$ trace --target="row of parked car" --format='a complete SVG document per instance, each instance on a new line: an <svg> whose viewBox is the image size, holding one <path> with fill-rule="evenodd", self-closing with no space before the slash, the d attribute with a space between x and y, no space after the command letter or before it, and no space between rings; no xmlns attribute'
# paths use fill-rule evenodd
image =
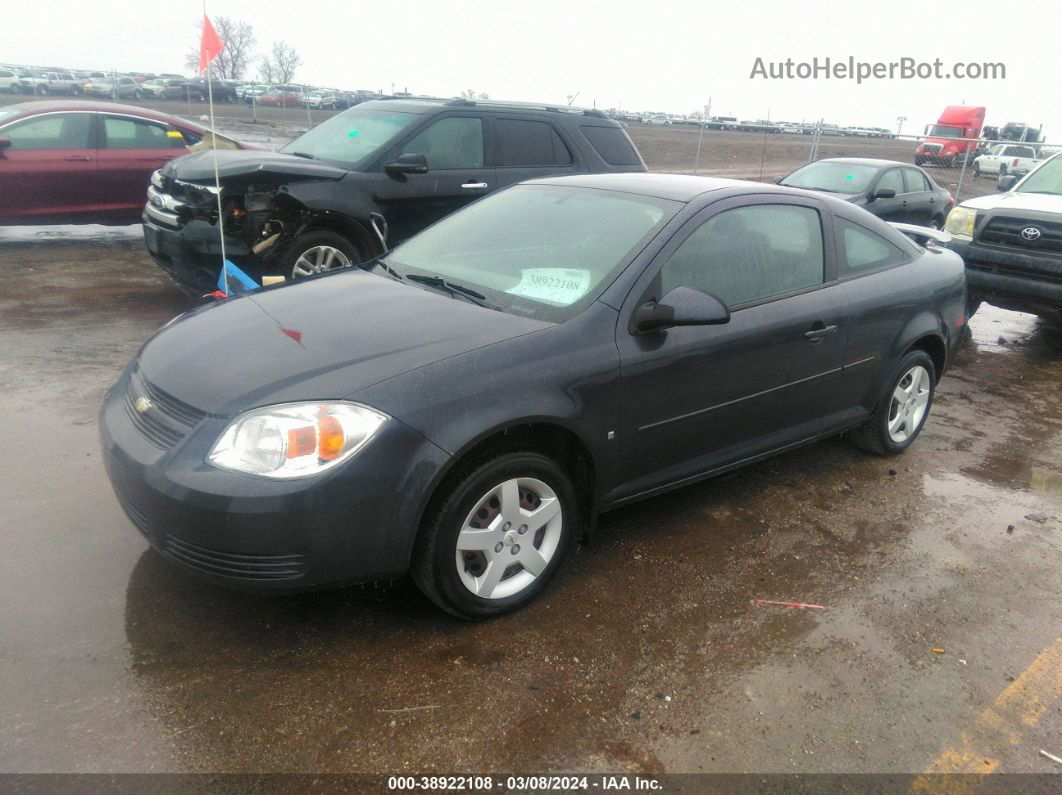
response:
<svg viewBox="0 0 1062 795"><path fill-rule="evenodd" d="M821 135L873 138L895 138L896 134L885 128L875 127L842 127L834 124L801 122L773 121L761 119L755 120L741 120L736 117L724 116L711 116L706 119L688 116L660 113L622 113L613 111L609 116L622 122L661 126L684 125L709 129L740 131L814 135L818 130Z"/></svg>
<svg viewBox="0 0 1062 795"><path fill-rule="evenodd" d="M345 109L367 100L381 98L381 93L367 90L348 91L293 84L275 85L248 83L232 80L212 79L209 85L203 77L187 78L177 74L122 73L15 66L0 66L0 91L39 96L56 95L102 97L113 99L154 99L188 101L204 101L212 94L215 102L230 103L241 101L276 107L304 107L327 110Z"/></svg>

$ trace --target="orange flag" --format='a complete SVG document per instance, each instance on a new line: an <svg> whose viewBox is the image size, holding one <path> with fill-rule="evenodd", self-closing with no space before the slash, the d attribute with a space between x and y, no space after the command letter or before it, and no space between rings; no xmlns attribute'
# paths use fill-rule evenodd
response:
<svg viewBox="0 0 1062 795"><path fill-rule="evenodd" d="M208 17L204 14L202 36L200 45L198 74L203 74L206 70L212 60L218 56L223 50L223 45Z"/></svg>

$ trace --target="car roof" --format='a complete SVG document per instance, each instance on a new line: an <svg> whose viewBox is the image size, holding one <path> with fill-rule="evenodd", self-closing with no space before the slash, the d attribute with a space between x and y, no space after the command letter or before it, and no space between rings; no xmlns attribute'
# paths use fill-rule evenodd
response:
<svg viewBox="0 0 1062 795"><path fill-rule="evenodd" d="M919 168L911 163L883 159L848 157L846 158L828 158L816 161L817 163L826 162L831 162L871 166L879 168L894 167L901 167Z"/></svg>
<svg viewBox="0 0 1062 795"><path fill-rule="evenodd" d="M688 203L698 196L711 191L743 186L758 189L775 187L759 183L711 177L649 172L626 172L621 173L576 175L529 180L523 184L535 184L580 187L618 191Z"/></svg>
<svg viewBox="0 0 1062 795"><path fill-rule="evenodd" d="M141 107L102 101L70 100L48 100L29 102L6 106L5 110L17 110L14 116L4 118L4 124L18 119L43 113L50 113L66 111L101 112L135 116L182 127L198 133L205 132L204 128L194 123L173 115Z"/></svg>

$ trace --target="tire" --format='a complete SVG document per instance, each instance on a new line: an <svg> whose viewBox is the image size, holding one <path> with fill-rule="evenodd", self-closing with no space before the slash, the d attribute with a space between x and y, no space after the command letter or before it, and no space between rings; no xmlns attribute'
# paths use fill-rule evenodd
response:
<svg viewBox="0 0 1062 795"><path fill-rule="evenodd" d="M915 165L917 166L921 166L924 164L925 160L922 158L916 157L914 161Z"/></svg>
<svg viewBox="0 0 1062 795"><path fill-rule="evenodd" d="M364 252L361 247L342 235L331 231L319 230L300 235L289 247L280 259L279 271L285 278L293 281L326 271L355 265L368 259L369 255ZM336 252L329 258L329 250Z"/></svg>
<svg viewBox="0 0 1062 795"><path fill-rule="evenodd" d="M982 174L979 164L975 162L973 166L973 173L974 177L980 177Z"/></svg>
<svg viewBox="0 0 1062 795"><path fill-rule="evenodd" d="M1008 175L1008 169L1006 164L1001 164L999 168L998 177L1000 178Z"/></svg>
<svg viewBox="0 0 1062 795"><path fill-rule="evenodd" d="M75 84L71 89L72 95L77 96L81 95L83 90L81 86Z"/></svg>
<svg viewBox="0 0 1062 795"><path fill-rule="evenodd" d="M571 478L554 460L537 452L513 450L494 454L472 463L455 477L444 482L426 512L416 544L411 572L414 581L427 597L446 612L465 619L483 619L511 612L523 607L544 590L561 565L580 526L579 503ZM535 526L542 517L540 511L549 517L539 526ZM488 590L481 595L474 592L476 587ZM487 536L481 541L475 536L478 531Z"/></svg>
<svg viewBox="0 0 1062 795"><path fill-rule="evenodd" d="M42 96L47 96L50 92L47 86L42 85L38 89L37 93Z"/></svg>
<svg viewBox="0 0 1062 795"><path fill-rule="evenodd" d="M137 100L141 100L143 96L143 94L141 90L136 90L134 93L134 98Z"/></svg>
<svg viewBox="0 0 1062 795"><path fill-rule="evenodd" d="M919 435L929 415L935 390L936 380L935 368L931 358L924 350L916 349L908 352L902 359L887 383L887 387L870 416L864 423L851 432L851 441L866 451L880 455L894 455L904 452ZM902 391L913 401L905 405L898 403L897 394ZM917 383L910 379L920 368L921 372L917 377ZM917 394L912 394L911 386L915 387ZM908 382L908 388L904 389L903 384Z"/></svg>

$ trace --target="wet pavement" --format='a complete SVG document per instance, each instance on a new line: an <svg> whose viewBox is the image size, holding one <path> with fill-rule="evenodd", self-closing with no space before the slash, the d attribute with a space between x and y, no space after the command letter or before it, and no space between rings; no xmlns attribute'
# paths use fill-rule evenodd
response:
<svg viewBox="0 0 1062 795"><path fill-rule="evenodd" d="M927 428L908 454L890 459L869 456L835 439L604 516L589 543L578 547L547 595L519 614L477 625L444 618L407 581L307 596L263 597L228 592L191 579L153 554L119 509L101 467L95 415L104 391L150 333L189 305L130 235L0 241L0 448L5 455L0 491L0 772L333 771L406 772L595 770L655 772L917 772L965 764L987 772L1049 772L1060 769L1038 749L1062 755L1062 576L1062 334L1030 316L985 307L973 320L973 336L942 383ZM812 602L824 611L755 605L754 599Z"/></svg>

